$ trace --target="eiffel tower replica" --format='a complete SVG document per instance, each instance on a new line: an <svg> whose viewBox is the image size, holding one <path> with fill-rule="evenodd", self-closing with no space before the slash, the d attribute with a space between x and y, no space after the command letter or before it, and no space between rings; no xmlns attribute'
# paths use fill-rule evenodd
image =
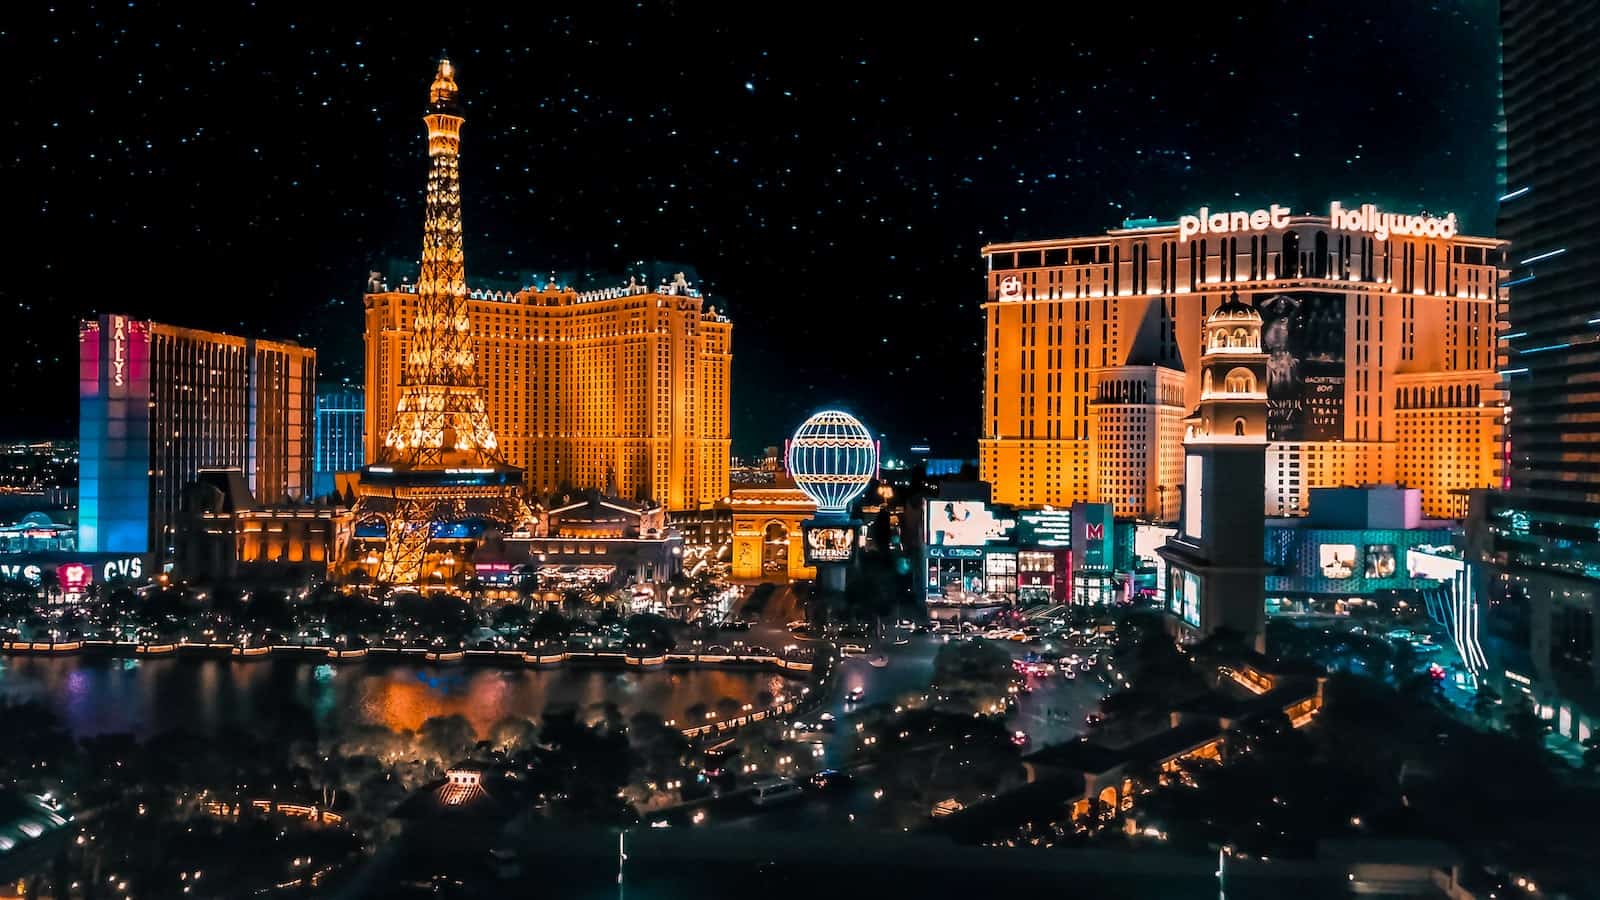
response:
<svg viewBox="0 0 1600 900"><path fill-rule="evenodd" d="M386 542L374 580L395 586L419 583L435 523L477 521L513 528L531 526L532 515L522 496L522 471L507 463L488 420L482 385L478 382L465 279L459 172L461 116L453 66L448 58L440 59L431 87L425 120L429 160L422 259L416 286L417 308L394 421L375 462L363 468L358 490L356 521L379 519L386 525Z"/></svg>

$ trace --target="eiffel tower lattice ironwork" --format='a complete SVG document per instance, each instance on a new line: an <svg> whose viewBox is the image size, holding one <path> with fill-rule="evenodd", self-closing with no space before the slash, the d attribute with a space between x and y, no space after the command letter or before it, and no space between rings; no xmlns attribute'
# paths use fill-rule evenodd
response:
<svg viewBox="0 0 1600 900"><path fill-rule="evenodd" d="M489 422L482 387L478 380L465 281L459 169L461 117L453 64L448 58L439 60L425 116L429 160L422 259L416 287L417 302L395 416L375 462L364 468L358 491L357 521L381 519L386 527L385 547L374 580L399 585L419 583L435 524L478 520L512 527L532 523L532 516L522 496L522 470L507 464Z"/></svg>

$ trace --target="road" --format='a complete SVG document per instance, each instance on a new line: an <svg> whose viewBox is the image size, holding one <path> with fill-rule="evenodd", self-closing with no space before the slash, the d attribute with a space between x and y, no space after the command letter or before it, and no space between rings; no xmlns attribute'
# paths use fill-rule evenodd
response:
<svg viewBox="0 0 1600 900"><path fill-rule="evenodd" d="M867 655L843 657L829 697L815 713L832 712L839 724L824 740L823 767L842 767L850 755L855 733L850 720L859 710L878 704L891 704L926 692L932 679L934 659L946 636L895 631L889 640L876 646ZM747 829L802 830L825 826L846 827L863 820L877 801L871 768L857 771L857 784L854 790L824 794L809 791L802 799L767 808L756 807L744 794L720 798L703 807L703 825ZM1093 710L1108 689L1099 676L1108 670L1103 660L1093 672L1081 672L1071 681L1060 674L1027 679L1031 691L1019 695L1017 707L1008 720L1011 726L1029 734L1029 750L1073 739L1085 730L1084 715ZM798 639L765 622L751 629L749 641L779 646ZM1002 642L1014 658L1021 658L1037 644ZM860 704L847 703L846 692L859 688L865 693ZM691 825L689 814L673 817L673 825ZM872 666L868 660L881 652L888 665Z"/></svg>

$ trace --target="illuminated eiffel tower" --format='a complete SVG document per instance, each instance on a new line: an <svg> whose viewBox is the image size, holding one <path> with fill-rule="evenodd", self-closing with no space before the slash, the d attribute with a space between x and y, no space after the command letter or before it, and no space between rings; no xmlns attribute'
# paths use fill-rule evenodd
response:
<svg viewBox="0 0 1600 900"><path fill-rule="evenodd" d="M476 520L511 527L531 525L532 516L522 497L522 470L507 464L488 420L482 387L478 382L465 283L459 171L460 129L464 120L459 111L453 65L446 57L439 61L425 116L429 160L422 259L416 287L417 307L394 420L375 462L364 468L358 489L357 521L379 519L386 525L386 542L374 580L395 585L418 583L435 524Z"/></svg>

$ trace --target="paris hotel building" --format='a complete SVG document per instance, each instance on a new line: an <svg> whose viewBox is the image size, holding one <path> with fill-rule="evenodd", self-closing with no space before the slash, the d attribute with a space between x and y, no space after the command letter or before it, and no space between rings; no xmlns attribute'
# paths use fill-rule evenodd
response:
<svg viewBox="0 0 1600 900"><path fill-rule="evenodd" d="M621 498L649 497L672 511L706 509L729 496L731 322L681 278L653 290L637 285L581 293L553 286L505 292L470 290L468 308L490 422L509 463L522 468L529 490L542 498L562 487L613 489ZM371 285L365 297L366 458L372 460L393 419L418 300L414 288Z"/></svg>
<svg viewBox="0 0 1600 900"><path fill-rule="evenodd" d="M1465 517L1468 489L1499 486L1503 467L1503 404L1494 363L1504 243L1457 234L1454 217L1394 216L1367 205L1347 210L1335 202L1326 215L1292 214L1286 208L1218 213L1203 209L1174 223L1131 221L1101 236L987 245L986 362L980 469L998 502L1025 508L1085 501L1112 503L1117 516L1169 521L1177 517L1183 474L1182 420L1209 388L1201 382L1202 322L1234 294L1263 314L1262 349L1269 354L1266 514L1303 515L1313 487L1394 483L1421 489L1424 515L1443 518Z"/></svg>

